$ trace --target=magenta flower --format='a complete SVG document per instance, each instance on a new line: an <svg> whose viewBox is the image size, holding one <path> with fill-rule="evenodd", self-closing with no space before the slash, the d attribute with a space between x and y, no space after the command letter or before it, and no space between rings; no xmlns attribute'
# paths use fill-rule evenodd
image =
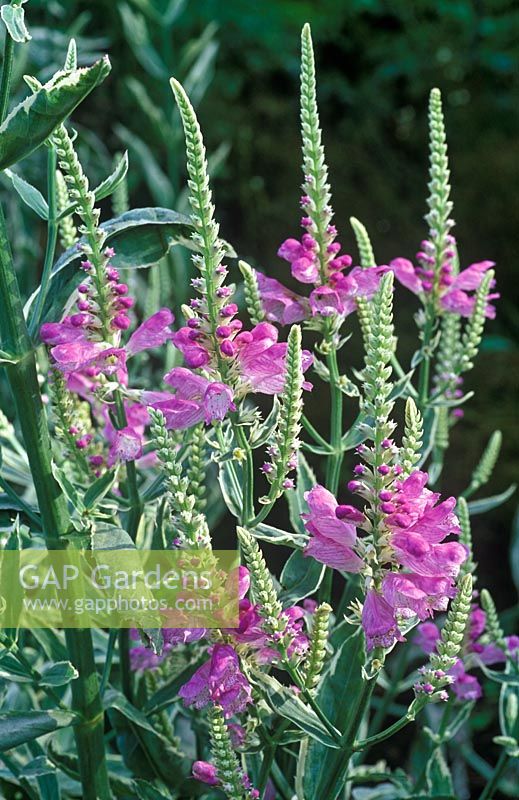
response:
<svg viewBox="0 0 519 800"><path fill-rule="evenodd" d="M305 548L304 554L336 569L352 572L360 572L364 565L363 560L353 551L357 538L355 525L364 520L364 516L354 508L339 505L333 495L321 485L316 485L313 489L305 493L305 499L309 508L309 513L302 515L306 529L310 533L311 537Z"/></svg>
<svg viewBox="0 0 519 800"><path fill-rule="evenodd" d="M165 417L167 427L171 429L185 429L203 421L208 424L215 420L222 420L228 411L235 409L232 391L226 384L211 381L182 367L178 367L171 370L164 378L165 382L175 389L175 393L163 391L159 392L142 392L142 399L148 405L161 411Z"/></svg>
<svg viewBox="0 0 519 800"><path fill-rule="evenodd" d="M285 360L287 348L287 343L278 343L278 331L274 326L265 322L257 325L249 332L238 333L234 341L234 345L241 375L243 381L250 391L271 395L278 394L283 391L285 379ZM313 362L313 357L309 351L303 350L303 371L307 370ZM302 385L307 389L312 389L311 384L306 382Z"/></svg>
<svg viewBox="0 0 519 800"><path fill-rule="evenodd" d="M90 329L84 323L76 324L78 315L67 316L59 323L45 323L40 330L41 339L50 346L52 358L61 371L69 377L75 372L83 373L92 378L101 373L110 375L117 372L121 383L126 383L126 359L145 349L163 344L173 336L170 326L175 318L169 309L162 309L140 325L132 335L125 347L115 346L111 343L97 340L93 338L96 332ZM114 339L120 338L120 333L114 333Z"/></svg>
<svg viewBox="0 0 519 800"><path fill-rule="evenodd" d="M291 270L293 277L303 283L315 284L319 278L319 264L316 252L316 240L308 233L303 235L301 242L290 238L284 241L278 250L278 256L289 262L291 266Z"/></svg>
<svg viewBox="0 0 519 800"><path fill-rule="evenodd" d="M142 404L125 401L124 405L127 422L127 426L119 431L115 428L110 418L107 407L102 408L102 417L105 423L103 431L104 437L110 446L107 464L111 466L118 461L135 460L141 457L145 429L149 421L149 415L147 410Z"/></svg>
<svg viewBox="0 0 519 800"><path fill-rule="evenodd" d="M223 708L225 716L229 717L244 710L251 701L251 688L247 680L241 671L238 656L231 645L216 644L212 650L210 659L197 670L188 682L181 687L179 694L186 706L193 706L198 709L205 707L210 701L218 704Z"/></svg>
<svg viewBox="0 0 519 800"><path fill-rule="evenodd" d="M290 325L307 319L310 314L308 300L292 291L276 280L256 271L256 276L263 309L267 319L271 322L276 322L283 325Z"/></svg>
<svg viewBox="0 0 519 800"><path fill-rule="evenodd" d="M193 368L198 368L203 367L210 362L210 357L209 353L200 340L199 334L196 329L188 327L183 327L173 334L172 339L175 346L182 352L187 366Z"/></svg>
<svg viewBox="0 0 519 800"><path fill-rule="evenodd" d="M455 588L449 578L441 576L424 576L419 574L387 572L383 579L382 586L382 593L387 602L404 617L415 614L422 620L432 615L434 611L446 611L449 599L455 596Z"/></svg>
<svg viewBox="0 0 519 800"><path fill-rule="evenodd" d="M439 299L441 307L446 311L453 312L469 318L473 310L475 297L467 292L475 292L479 287L486 271L496 265L491 261L484 261L472 264L457 275L453 272L452 258L455 251L448 251L451 255L445 261L441 268L441 274L439 284ZM416 295L427 295L432 291L435 274L431 267L435 260L430 254L433 248L430 242L424 241L421 246L425 249L416 255L421 266L416 267L406 258L397 258L391 261L389 267L394 273L398 281ZM486 308L486 317L495 318L495 308L489 301ZM490 294L488 300L498 299L499 294ZM495 287L495 280L492 280L491 287Z"/></svg>
<svg viewBox="0 0 519 800"><path fill-rule="evenodd" d="M362 614L362 626L365 634L367 651L369 651L376 647L389 647L396 641L404 641L404 637L401 635L395 615L395 610L384 598L380 593L373 589L370 589L367 594L364 602Z"/></svg>
<svg viewBox="0 0 519 800"><path fill-rule="evenodd" d="M203 761L194 761L192 768L192 777L208 785L214 786L219 783L216 767L211 763Z"/></svg>

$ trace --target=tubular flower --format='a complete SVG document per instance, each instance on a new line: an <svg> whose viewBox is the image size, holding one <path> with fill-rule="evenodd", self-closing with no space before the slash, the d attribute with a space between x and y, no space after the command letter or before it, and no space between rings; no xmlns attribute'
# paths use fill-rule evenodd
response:
<svg viewBox="0 0 519 800"><path fill-rule="evenodd" d="M216 644L212 650L210 659L198 669L187 683L182 686L179 692L186 706L193 706L198 709L205 707L211 701L221 706L226 717L242 712L251 701L251 687L240 669L238 656L231 645Z"/></svg>
<svg viewBox="0 0 519 800"><path fill-rule="evenodd" d="M168 429L184 429L202 422L209 425L212 421L223 419L228 411L235 409L232 390L225 384L218 382L211 381L182 367L177 367L166 374L163 380L174 389L174 393L164 391L156 392L142 392L141 399L148 405L161 411L164 415Z"/></svg>
<svg viewBox="0 0 519 800"><path fill-rule="evenodd" d="M454 267L455 251L455 238L448 235L449 248L445 252L445 258L440 269L439 290L439 304L443 311L455 313L465 317L470 317L474 308L475 298L473 293L478 289L485 273L496 264L488 260L472 264L457 274ZM435 275L433 268L435 262L433 242L425 239L421 244L421 249L416 256L419 266L415 267L412 262L405 258L396 258L390 262L389 267L394 273L398 281L416 295L424 297L433 292ZM486 308L486 317L495 318L495 307L488 301ZM489 295L488 300L498 299L499 294ZM491 280L491 287L495 286L495 280Z"/></svg>

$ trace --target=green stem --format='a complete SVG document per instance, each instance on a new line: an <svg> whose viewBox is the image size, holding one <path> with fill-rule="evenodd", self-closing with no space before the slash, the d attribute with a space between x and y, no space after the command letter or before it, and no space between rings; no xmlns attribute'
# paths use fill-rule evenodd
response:
<svg viewBox="0 0 519 800"><path fill-rule="evenodd" d="M6 370L25 444L48 549L58 549L69 530L70 522L66 501L52 473L51 464L51 443L38 382L35 356L24 319L22 304L8 240L3 210L0 205L0 322L0 335L2 346L15 356L16 363L7 365ZM75 728L84 800L111 800L106 766L103 735L103 710L100 699L90 630L69 629L66 634L71 660L80 674L72 687L74 709L83 719Z"/></svg>
<svg viewBox="0 0 519 800"><path fill-rule="evenodd" d="M134 461L126 461L126 486L130 507L128 523L128 532L134 542L136 538L143 509L139 492L136 467ZM117 389L114 394L117 426L119 429L124 428L127 424L127 418L121 391Z"/></svg>
<svg viewBox="0 0 519 800"><path fill-rule="evenodd" d="M275 757L278 745L284 733L290 725L290 720L284 720L279 727L274 737L271 738L264 754L257 786L261 798L262 797L268 780Z"/></svg>
<svg viewBox="0 0 519 800"><path fill-rule="evenodd" d="M497 788L501 777L506 767L509 757L506 751L502 750L501 754L495 767L492 776L484 788L478 800L491 800L495 791Z"/></svg>
<svg viewBox="0 0 519 800"><path fill-rule="evenodd" d="M6 117L9 99L14 50L14 41L6 29L5 34L4 52L3 56L2 75L0 85L0 125Z"/></svg>
<svg viewBox="0 0 519 800"><path fill-rule="evenodd" d="M337 360L337 352L334 347L327 356L327 362L330 375L331 409L330 436L330 444L333 452L329 455L327 460L326 481L326 486L334 495L337 493L339 482L342 463L344 455L342 448L342 426L343 394L340 389L338 384L339 378L339 372Z"/></svg>
<svg viewBox="0 0 519 800"><path fill-rule="evenodd" d="M47 161L47 186L48 208L47 242L40 288L29 326L30 334L33 338L38 330L44 305L48 292L49 284L55 255L58 233L56 187L56 173L57 159L55 147L49 145Z"/></svg>
<svg viewBox="0 0 519 800"><path fill-rule="evenodd" d="M115 644L117 637L117 630L113 629L109 631L107 647L104 666L99 689L99 691L102 698L109 681L113 659Z"/></svg>
<svg viewBox="0 0 519 800"><path fill-rule="evenodd" d="M373 736L379 732L385 719L388 710L393 700L400 690L399 685L405 673L407 664L407 656L405 648L400 648L398 653L396 666L394 672L391 676L389 688L384 692L380 705L375 714L369 727L369 738L365 741L369 742Z"/></svg>
<svg viewBox="0 0 519 800"><path fill-rule="evenodd" d="M434 324L434 310L431 302L426 308L426 316L423 334L423 344L422 346L424 357L420 365L418 393L418 407L423 411L428 401L431 360L431 354L429 350Z"/></svg>
<svg viewBox="0 0 519 800"><path fill-rule="evenodd" d="M356 751L364 751L368 748L389 738L415 720L416 711L412 711L405 715L390 726L376 734L365 739L355 742L353 749Z"/></svg>
<svg viewBox="0 0 519 800"><path fill-rule="evenodd" d="M357 732L362 722L363 716L369 704L376 680L365 680L362 685L362 689L356 698L352 698L352 702L356 702L356 706L349 725L341 740L341 748L334 752L334 759L327 778L320 800L336 800L342 788L349 766L349 762L354 750L354 744Z"/></svg>
<svg viewBox="0 0 519 800"><path fill-rule="evenodd" d="M319 433L313 425L303 413L301 420L302 424L305 429L312 437L317 444L321 446L327 450L330 450L330 444Z"/></svg>

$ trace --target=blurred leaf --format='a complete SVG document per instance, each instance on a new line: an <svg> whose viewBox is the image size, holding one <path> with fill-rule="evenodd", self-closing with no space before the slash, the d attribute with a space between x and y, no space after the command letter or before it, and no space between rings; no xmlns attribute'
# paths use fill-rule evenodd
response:
<svg viewBox="0 0 519 800"><path fill-rule="evenodd" d="M3 170L27 156L40 146L58 125L65 120L76 107L108 74L111 68L108 57L105 57L91 67L55 75L52 80L27 98L12 110L0 127L0 170Z"/></svg>
<svg viewBox="0 0 519 800"><path fill-rule="evenodd" d="M69 660L56 663L44 668L40 672L40 677L39 685L49 687L57 687L66 685L77 678L79 673Z"/></svg>
<svg viewBox="0 0 519 800"><path fill-rule="evenodd" d="M70 712L55 710L47 711L13 711L0 714L0 753L24 743L61 728L75 724L78 720L77 714Z"/></svg>
<svg viewBox="0 0 519 800"><path fill-rule="evenodd" d="M109 470L95 480L86 492L83 498L84 505L88 509L94 508L97 503L99 503L112 487L117 477L118 469Z"/></svg>
<svg viewBox="0 0 519 800"><path fill-rule="evenodd" d="M445 795L452 796L454 791L450 771L440 748L435 748L433 755L428 762L426 772L428 789L431 795Z"/></svg>
<svg viewBox="0 0 519 800"><path fill-rule="evenodd" d="M512 575L516 589L519 595L519 508L515 514L513 522L510 552L510 560Z"/></svg>
<svg viewBox="0 0 519 800"><path fill-rule="evenodd" d="M5 174L11 181L13 187L22 199L42 220L48 220L48 205L46 200L38 189L10 170L6 168Z"/></svg>
<svg viewBox="0 0 519 800"><path fill-rule="evenodd" d="M471 515L474 515L487 512L496 508L503 504L515 493L517 486L516 484L512 484L503 492L499 494L477 500L470 501L468 504L469 511Z"/></svg>
<svg viewBox="0 0 519 800"><path fill-rule="evenodd" d="M160 56L152 45L149 34L145 18L142 14L136 13L125 3L120 3L118 8L126 35L128 43L132 49L135 56L140 63L149 74L155 78L165 80L168 76L168 71Z"/></svg>

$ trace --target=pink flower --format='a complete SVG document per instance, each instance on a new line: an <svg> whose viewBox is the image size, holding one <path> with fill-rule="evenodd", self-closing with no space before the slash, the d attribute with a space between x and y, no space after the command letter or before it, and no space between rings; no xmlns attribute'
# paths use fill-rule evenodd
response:
<svg viewBox="0 0 519 800"><path fill-rule="evenodd" d="M432 615L434 611L446 610L449 599L455 596L455 589L450 579L442 576L423 576L419 574L389 572L383 577L382 589L383 595L390 605L397 610L404 617L415 614L422 620Z"/></svg>
<svg viewBox="0 0 519 800"><path fill-rule="evenodd" d="M94 376L100 372L109 375L116 373L123 384L126 378L126 359L146 348L158 346L171 338L172 334L169 326L173 321L173 314L167 309L162 309L140 325L131 336L126 347L116 347L107 342L95 340L91 331L82 327L75 326L72 321L76 315L66 317L59 323L45 323L40 330L40 335L43 341L51 347L51 354L59 369L71 379L71 373L84 373L88 370Z"/></svg>
<svg viewBox="0 0 519 800"><path fill-rule="evenodd" d="M147 409L138 403L130 403L125 401L124 405L127 422L127 426L119 431L115 428L110 418L106 405L102 414L105 424L103 432L105 438L110 446L108 461L109 467L118 461L136 460L142 456L142 447L145 429L149 421L149 415Z"/></svg>
<svg viewBox="0 0 519 800"><path fill-rule="evenodd" d="M123 461L134 461L141 457L142 453L142 438L133 428L127 426L116 431L114 442L110 449L109 458L112 463L118 460Z"/></svg>
<svg viewBox="0 0 519 800"><path fill-rule="evenodd" d="M210 659L197 670L188 682L181 687L179 694L183 699L186 706L193 706L198 709L203 708L211 701L222 706L225 716L229 717L244 710L251 701L251 688L247 680L241 671L238 656L231 645L216 644L212 650Z"/></svg>
<svg viewBox="0 0 519 800"><path fill-rule="evenodd" d="M162 308L142 323L130 337L125 348L128 355L133 355L144 350L160 346L173 337L173 333L170 327L174 321L174 317L171 311L166 308Z"/></svg>
<svg viewBox="0 0 519 800"><path fill-rule="evenodd" d="M278 256L284 259L290 263L293 277L303 283L316 283L319 278L319 264L317 256L315 252L315 240L309 234L305 234L302 242L289 238L283 242L278 251Z"/></svg>
<svg viewBox="0 0 519 800"><path fill-rule="evenodd" d="M337 518L337 509L345 508L338 505L337 501L331 493L321 485L316 485L313 489L305 493L305 499L309 508L309 513L302 516L307 531L311 534L311 538L305 548L304 555L313 557L317 560L334 568L351 572L359 572L363 567L363 561L353 550L357 537L355 525L345 519Z"/></svg>
<svg viewBox="0 0 519 800"><path fill-rule="evenodd" d="M285 360L287 347L287 343L278 343L278 330L269 323L264 322L257 325L249 332L238 333L234 341L242 379L249 385L251 391L270 395L282 393L284 387L285 377ZM311 365L313 361L312 355L306 349L303 353L303 371L307 370ZM306 382L303 386L307 389L311 388L311 384Z"/></svg>
<svg viewBox="0 0 519 800"><path fill-rule="evenodd" d="M214 420L222 420L228 411L235 409L232 391L226 384L211 381L182 367L177 367L165 375L164 380L176 390L174 394L167 392L142 392L142 399L150 406L162 411L166 419L167 427L171 429L182 429L190 427L203 421L208 425Z"/></svg>
<svg viewBox="0 0 519 800"><path fill-rule="evenodd" d="M454 275L451 257L446 258L441 268L441 273L439 283L439 298L441 307L446 311L456 313L466 317L470 316L474 307L475 297L466 292L475 292L479 287L486 271L496 265L491 261L484 261L472 264L458 274ZM417 253L417 258L422 266L416 267L408 259L402 258L393 259L390 263L389 267L394 273L398 281L416 295L427 294L433 290L434 272L431 268L431 263L434 264L434 257L428 254L434 250L433 245L426 241L422 242L425 252ZM495 309L489 301L486 308L486 317L495 318ZM498 298L499 294L494 293L488 296L488 301ZM495 285L495 280L491 280L491 288Z"/></svg>
<svg viewBox="0 0 519 800"><path fill-rule="evenodd" d="M291 291L278 281L265 275L257 270L256 276L262 304L267 320L284 325L290 325L306 319L309 315L308 301L303 297Z"/></svg>
<svg viewBox="0 0 519 800"><path fill-rule="evenodd" d="M216 767L211 763L203 761L194 761L192 768L192 774L194 778L206 784L214 786L219 783Z"/></svg>
<svg viewBox="0 0 519 800"><path fill-rule="evenodd" d="M400 632L396 619L394 610L388 602L376 590L370 589L367 594L364 602L362 614L362 625L366 638L366 645L368 652L375 647L389 647L396 641L405 641Z"/></svg>
<svg viewBox="0 0 519 800"><path fill-rule="evenodd" d="M210 356L207 350L199 340L200 336L197 330L189 327L183 327L173 334L172 339L174 344L182 353L188 367L197 368L207 365L210 361Z"/></svg>
<svg viewBox="0 0 519 800"><path fill-rule="evenodd" d="M468 674L465 670L462 660L458 659L455 665L450 669L448 674L455 678L452 687L454 692L458 699L470 701L478 700L482 695L482 689L478 679L474 676Z"/></svg>
<svg viewBox="0 0 519 800"><path fill-rule="evenodd" d="M425 622L417 626L414 643L424 651L428 655L435 652L437 644L440 639L440 632L436 624L432 622Z"/></svg>

